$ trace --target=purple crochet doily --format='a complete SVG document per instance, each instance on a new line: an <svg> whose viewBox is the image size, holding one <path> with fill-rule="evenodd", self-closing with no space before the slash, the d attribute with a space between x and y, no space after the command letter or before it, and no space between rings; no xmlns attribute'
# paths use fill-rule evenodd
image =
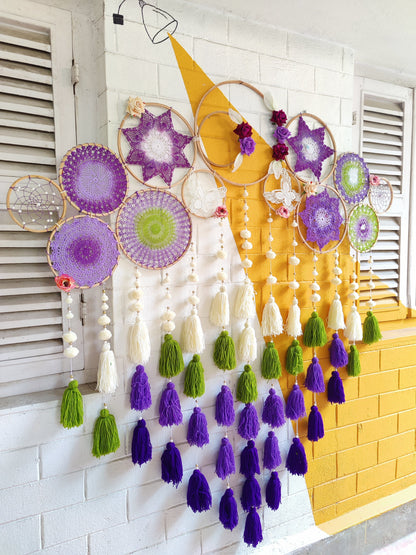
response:
<svg viewBox="0 0 416 555"><path fill-rule="evenodd" d="M51 236L48 246L49 260L50 266L56 275L68 274L75 280L77 287L91 287L101 283L111 275L117 265L119 254L115 233L103 222L95 217L85 215L72 218L63 223Z"/></svg>
<svg viewBox="0 0 416 555"><path fill-rule="evenodd" d="M354 153L347 153L339 157L336 164L334 175L334 181L338 190L346 202L353 204L359 203L367 196L369 189L369 170L365 162L361 157Z"/></svg>
<svg viewBox="0 0 416 555"><path fill-rule="evenodd" d="M308 197L305 202L305 209L299 213L302 220L307 229L306 241L316 242L321 249L332 240L339 240L340 229L343 219L339 210L340 206L340 202L339 198L330 197L326 189L317 195Z"/></svg>
<svg viewBox="0 0 416 555"><path fill-rule="evenodd" d="M145 190L136 193L129 197L119 212L117 220L117 233L120 246L128 258L138 265L150 269L159 269L167 267L175 263L186 251L190 243L192 232L191 218L186 208L174 195L162 190Z"/></svg>
<svg viewBox="0 0 416 555"><path fill-rule="evenodd" d="M84 144L75 147L66 154L61 164L59 179L62 187L65 191L70 202L83 212L96 215L104 215L113 212L120 206L127 194L127 174L119 158L110 150L102 145L94 144Z"/></svg>

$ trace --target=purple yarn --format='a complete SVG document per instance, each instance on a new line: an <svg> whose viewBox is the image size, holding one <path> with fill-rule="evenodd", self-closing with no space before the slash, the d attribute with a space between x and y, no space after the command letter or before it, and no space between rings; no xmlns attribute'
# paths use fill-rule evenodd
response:
<svg viewBox="0 0 416 555"><path fill-rule="evenodd" d="M246 480L243 486L241 500L242 507L244 511L249 511L253 507L259 508L261 505L261 491L260 486L258 482L254 476L249 476Z"/></svg>
<svg viewBox="0 0 416 555"><path fill-rule="evenodd" d="M161 426L169 426L181 424L183 419L179 397L173 382L168 382L166 389L163 391L160 402L159 409L159 422Z"/></svg>
<svg viewBox="0 0 416 555"><path fill-rule="evenodd" d="M263 464L265 469L273 470L280 465L282 461L279 447L278 440L273 431L269 431L268 436L265 441L264 450L264 455Z"/></svg>
<svg viewBox="0 0 416 555"><path fill-rule="evenodd" d="M306 416L306 412L303 394L298 385L294 384L291 392L289 395L286 406L286 417L292 420L297 420L302 417Z"/></svg>
<svg viewBox="0 0 416 555"><path fill-rule="evenodd" d="M308 465L304 448L298 437L294 437L290 448L288 454L286 461L286 467L289 472L293 475L301 476L307 473Z"/></svg>
<svg viewBox="0 0 416 555"><path fill-rule="evenodd" d="M253 440L248 440L247 445L243 450L241 454L240 461L240 473L243 474L247 478L255 474L260 474L259 458L257 449Z"/></svg>
<svg viewBox="0 0 416 555"><path fill-rule="evenodd" d="M265 402L262 414L262 419L264 423L269 424L272 428L277 428L281 426L285 423L284 408L282 399L276 393L275 389L271 388Z"/></svg>
<svg viewBox="0 0 416 555"><path fill-rule="evenodd" d="M348 354L345 348L343 341L339 337L337 333L334 333L332 337L333 337L329 350L330 350L330 359L331 365L337 368L341 368L347 365L348 361Z"/></svg>
<svg viewBox="0 0 416 555"><path fill-rule="evenodd" d="M341 404L345 403L345 396L343 384L342 380L339 374L336 370L332 372L331 377L328 382L328 400L332 403L336 403Z"/></svg>
<svg viewBox="0 0 416 555"><path fill-rule="evenodd" d="M239 423L238 428L238 432L241 437L248 440L254 438L256 438L260 429L260 426L256 409L252 403L245 404L245 406L240 415Z"/></svg>
<svg viewBox="0 0 416 555"><path fill-rule="evenodd" d="M212 498L208 482L199 469L195 469L188 482L187 497L187 503L193 512L201 512L209 510L212 504Z"/></svg>
<svg viewBox="0 0 416 555"><path fill-rule="evenodd" d="M317 357L313 357L310 365L308 366L306 378L304 384L308 390L313 392L320 393L325 391L325 386L323 372Z"/></svg>
<svg viewBox="0 0 416 555"><path fill-rule="evenodd" d="M130 401L131 405L131 409L139 411L145 410L151 407L152 402L151 395L150 386L147 375L143 366L142 365L138 365L134 374L132 377L131 386Z"/></svg>
<svg viewBox="0 0 416 555"><path fill-rule="evenodd" d="M172 440L166 446L166 448L162 455L161 460L161 466L162 480L168 483L172 483L176 488L182 480L183 474L183 469L181 457L180 453Z"/></svg>
<svg viewBox="0 0 416 555"><path fill-rule="evenodd" d="M138 421L133 433L132 444L132 463L141 465L152 459L152 446L149 433L146 427L146 423L144 419Z"/></svg>
<svg viewBox="0 0 416 555"><path fill-rule="evenodd" d="M233 530L237 526L238 522L238 513L237 504L232 489L228 488L224 493L220 501L219 512L219 520L223 525L225 529Z"/></svg>
<svg viewBox="0 0 416 555"><path fill-rule="evenodd" d="M216 465L216 473L219 478L224 479L231 474L235 473L235 460L232 446L227 437L222 438L217 460Z"/></svg>
<svg viewBox="0 0 416 555"><path fill-rule="evenodd" d="M277 510L279 508L281 501L281 483L277 472L273 471L266 487L266 502L269 507L273 510Z"/></svg>
<svg viewBox="0 0 416 555"><path fill-rule="evenodd" d="M307 436L310 441L317 441L324 437L324 426L322 416L318 409L317 405L312 405L308 420L308 432Z"/></svg>
<svg viewBox="0 0 416 555"><path fill-rule="evenodd" d="M216 402L215 418L219 426L230 426L234 423L235 419L234 402L232 394L230 389L227 385L223 385L219 394L217 395Z"/></svg>
<svg viewBox="0 0 416 555"><path fill-rule="evenodd" d="M195 445L201 447L209 443L209 436L206 416L204 414L199 407L195 407L189 421L187 435L187 440L190 445Z"/></svg>
<svg viewBox="0 0 416 555"><path fill-rule="evenodd" d="M263 539L262 530L260 518L255 508L253 506L249 512L247 516L244 531L244 541L247 545L251 545L255 548Z"/></svg>

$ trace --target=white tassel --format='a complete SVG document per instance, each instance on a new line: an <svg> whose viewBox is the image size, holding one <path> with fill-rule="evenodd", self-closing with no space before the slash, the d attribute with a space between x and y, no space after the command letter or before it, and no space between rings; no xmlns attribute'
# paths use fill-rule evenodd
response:
<svg viewBox="0 0 416 555"><path fill-rule="evenodd" d="M344 335L350 342L361 341L363 338L363 330L361 322L361 318L356 306L353 305L349 314L346 321L346 327L344 331Z"/></svg>
<svg viewBox="0 0 416 555"><path fill-rule="evenodd" d="M238 355L240 359L245 362L250 362L254 361L257 357L257 343L254 329L246 322L245 326L243 330L240 335L238 345Z"/></svg>
<svg viewBox="0 0 416 555"><path fill-rule="evenodd" d="M291 306L290 306L287 320L286 325L286 329L287 335L291 336L295 338L302 335L302 328L300 320L300 309L298 305L298 301L295 297Z"/></svg>
<svg viewBox="0 0 416 555"><path fill-rule="evenodd" d="M222 285L219 290L216 294L212 301L210 311L210 320L213 325L218 326L225 327L229 325L230 321L229 301L227 292L225 286Z"/></svg>
<svg viewBox="0 0 416 555"><path fill-rule="evenodd" d="M145 322L137 318L135 323L129 327L128 334L128 351L130 360L134 363L144 365L149 361L150 357L151 348L148 328Z"/></svg>
<svg viewBox="0 0 416 555"><path fill-rule="evenodd" d="M336 292L334 295L334 299L330 307L328 318L328 327L334 330L345 329L345 325L342 305L339 294Z"/></svg>
<svg viewBox="0 0 416 555"><path fill-rule="evenodd" d="M102 350L99 359L97 379L97 389L99 392L107 394L114 393L118 385L118 378L114 352L110 350L110 346L108 342L104 342Z"/></svg>
<svg viewBox="0 0 416 555"><path fill-rule="evenodd" d="M234 306L234 317L244 319L252 318L255 314L256 308L255 303L253 286L250 280L246 278L245 282L238 288Z"/></svg>
<svg viewBox="0 0 416 555"><path fill-rule="evenodd" d="M263 310L262 319L262 332L263 336L276 336L281 334L283 330L283 320L279 308L271 294L268 301L265 305Z"/></svg>
<svg viewBox="0 0 416 555"><path fill-rule="evenodd" d="M191 315L186 318L182 327L182 345L183 351L187 353L198 354L202 353L205 348L205 342L200 319L195 308L193 309Z"/></svg>

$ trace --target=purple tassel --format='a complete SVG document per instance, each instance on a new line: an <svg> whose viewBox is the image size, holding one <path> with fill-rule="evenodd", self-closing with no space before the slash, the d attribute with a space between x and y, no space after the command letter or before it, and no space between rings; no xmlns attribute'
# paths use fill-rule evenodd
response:
<svg viewBox="0 0 416 555"><path fill-rule="evenodd" d="M253 438L254 439L256 438L260 429L260 426L256 409L252 403L245 404L245 406L240 415L239 423L238 428L238 432L241 437L248 440Z"/></svg>
<svg viewBox="0 0 416 555"><path fill-rule="evenodd" d="M247 478L255 474L260 474L259 458L257 449L253 440L248 440L247 445L243 450L241 454L240 461L240 473L244 475Z"/></svg>
<svg viewBox="0 0 416 555"><path fill-rule="evenodd" d="M152 446L149 433L146 427L146 423L144 419L138 421L133 433L132 444L132 459L133 463L141 465L147 462L152 459Z"/></svg>
<svg viewBox="0 0 416 555"><path fill-rule="evenodd" d="M150 386L147 375L143 366L141 365L137 365L136 370L133 376L132 376L130 397L131 409L139 411L145 410L151 407L152 401L151 397Z"/></svg>
<svg viewBox="0 0 416 555"><path fill-rule="evenodd" d="M312 405L308 420L308 432L307 436L310 441L317 441L324 437L324 426L322 416L318 409L317 405Z"/></svg>
<svg viewBox="0 0 416 555"><path fill-rule="evenodd" d="M279 508L281 501L281 483L277 471L272 471L270 479L266 487L266 502L269 507L273 510L277 510Z"/></svg>
<svg viewBox="0 0 416 555"><path fill-rule="evenodd" d="M275 390L271 388L265 402L262 414L262 419L264 423L269 424L272 428L277 428L283 425L285 421L283 402L281 398L277 395Z"/></svg>
<svg viewBox="0 0 416 555"><path fill-rule="evenodd" d="M259 508L261 505L261 491L260 486L258 482L254 476L249 476L246 480L243 486L241 500L242 507L244 511L249 511L253 507Z"/></svg>
<svg viewBox="0 0 416 555"><path fill-rule="evenodd" d="M172 440L166 446L166 448L162 455L161 460L162 476L162 480L168 483L172 483L176 488L182 480L183 474L183 469L181 457L180 453Z"/></svg>
<svg viewBox="0 0 416 555"><path fill-rule="evenodd" d="M244 531L244 541L247 545L251 545L255 548L263 539L262 530L260 518L255 508L253 506L247 516Z"/></svg>
<svg viewBox="0 0 416 555"><path fill-rule="evenodd" d="M298 385L299 384L294 384L291 392L289 395L286 406L286 417L292 420L297 420L302 417L306 416L306 412L304 399L303 394Z"/></svg>
<svg viewBox="0 0 416 555"><path fill-rule="evenodd" d="M290 448L288 454L286 462L286 468L291 474L301 476L307 473L308 465L304 448L298 437L294 437Z"/></svg>
<svg viewBox="0 0 416 555"><path fill-rule="evenodd" d="M339 337L337 333L334 333L332 337L333 337L330 347L330 359L331 365L337 368L342 368L348 364L348 354L342 341Z"/></svg>
<svg viewBox="0 0 416 555"><path fill-rule="evenodd" d="M343 384L342 380L339 374L336 370L332 372L331 377L328 382L328 400L332 403L338 403L340 404L345 403L345 396Z"/></svg>
<svg viewBox="0 0 416 555"><path fill-rule="evenodd" d="M160 402L159 409L159 422L161 426L169 426L181 424L183 419L179 397L173 382L168 382L166 389L163 391Z"/></svg>
<svg viewBox="0 0 416 555"><path fill-rule="evenodd" d="M313 357L310 365L308 366L306 378L304 384L308 390L313 392L320 393L325 391L325 386L323 372L317 357Z"/></svg>
<svg viewBox="0 0 416 555"><path fill-rule="evenodd" d="M264 468L271 470L273 470L279 466L282 461L279 447L278 440L273 431L269 431L268 436L265 441L264 450L264 458L263 460Z"/></svg>
<svg viewBox="0 0 416 555"><path fill-rule="evenodd" d="M187 496L187 503L193 512L201 512L209 510L212 504L212 499L210 489L207 481L205 477L198 468L196 468L190 478L188 483Z"/></svg>
<svg viewBox="0 0 416 555"><path fill-rule="evenodd" d="M204 445L209 443L209 436L206 417L199 407L195 407L189 421L187 435L187 440L190 445L195 445L199 447L203 447Z"/></svg>
<svg viewBox="0 0 416 555"><path fill-rule="evenodd" d="M219 512L219 520L223 525L225 529L233 530L237 526L238 522L238 515L237 504L233 494L233 490L229 487L224 493L220 501Z"/></svg>
<svg viewBox="0 0 416 555"><path fill-rule="evenodd" d="M216 464L216 473L219 478L224 479L231 474L235 473L235 460L232 446L230 442L227 437L221 439L221 444Z"/></svg>
<svg viewBox="0 0 416 555"><path fill-rule="evenodd" d="M230 426L234 423L235 419L234 402L232 394L230 389L227 385L223 385L219 394L217 395L216 402L215 418L219 426Z"/></svg>

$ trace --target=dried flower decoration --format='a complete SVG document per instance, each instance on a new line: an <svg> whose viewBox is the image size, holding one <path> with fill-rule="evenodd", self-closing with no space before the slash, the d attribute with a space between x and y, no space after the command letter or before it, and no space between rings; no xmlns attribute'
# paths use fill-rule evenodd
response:
<svg viewBox="0 0 416 555"><path fill-rule="evenodd" d="M370 183L372 186L376 186L380 185L380 180L379 176L372 174L370 176Z"/></svg>
<svg viewBox="0 0 416 555"><path fill-rule="evenodd" d="M138 97L129 97L127 105L126 112L131 116L140 118L144 112L145 110L145 103Z"/></svg>
<svg viewBox="0 0 416 555"><path fill-rule="evenodd" d="M289 218L290 214L290 213L289 209L282 205L276 210L276 214L286 219Z"/></svg>
<svg viewBox="0 0 416 555"><path fill-rule="evenodd" d="M218 218L226 218L228 215L228 211L225 205L221 205L217 207L215 211L214 216Z"/></svg>
<svg viewBox="0 0 416 555"><path fill-rule="evenodd" d="M68 292L72 290L75 286L75 280L70 276L66 274L61 274L63 275L57 276L55 277L55 281L58 288L66 292Z"/></svg>
<svg viewBox="0 0 416 555"><path fill-rule="evenodd" d="M309 197L317 194L318 184L318 182L310 181L308 181L308 182L304 184L304 192L306 193L307 197Z"/></svg>

